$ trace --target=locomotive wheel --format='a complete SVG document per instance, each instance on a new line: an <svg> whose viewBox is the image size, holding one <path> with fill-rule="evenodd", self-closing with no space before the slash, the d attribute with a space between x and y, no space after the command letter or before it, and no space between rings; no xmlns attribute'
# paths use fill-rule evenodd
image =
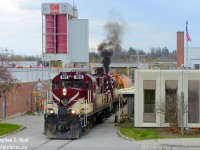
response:
<svg viewBox="0 0 200 150"><path fill-rule="evenodd" d="M101 123L105 121L105 116L103 112L102 114L98 116L97 121L97 123Z"/></svg>
<svg viewBox="0 0 200 150"><path fill-rule="evenodd" d="M113 122L118 123L118 117L119 116L115 115L115 121Z"/></svg>
<svg viewBox="0 0 200 150"><path fill-rule="evenodd" d="M93 122L92 121L88 121L87 125L88 123L88 127L90 130L93 126Z"/></svg>

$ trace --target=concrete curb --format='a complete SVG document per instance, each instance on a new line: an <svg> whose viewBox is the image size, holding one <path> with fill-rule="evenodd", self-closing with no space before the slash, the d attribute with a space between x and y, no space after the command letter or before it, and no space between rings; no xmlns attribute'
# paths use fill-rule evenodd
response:
<svg viewBox="0 0 200 150"><path fill-rule="evenodd" d="M200 146L196 145L180 145L176 144L178 145L174 144L159 144L159 146L171 147L175 147L182 148L180 147L185 148L200 148Z"/></svg>
<svg viewBox="0 0 200 150"><path fill-rule="evenodd" d="M163 147L161 146L168 147L177 147L182 148L180 147L185 148L200 148L200 146L198 145L188 145L174 144L166 144L157 142L156 144L151 143L154 145L160 146ZM125 139L131 141L136 142L138 142L133 139L125 136L118 130L117 132L119 136ZM159 140L158 138L157 140Z"/></svg>
<svg viewBox="0 0 200 150"><path fill-rule="evenodd" d="M136 141L133 139L125 136L118 130L117 132L119 136L123 138L131 141Z"/></svg>
<svg viewBox="0 0 200 150"><path fill-rule="evenodd" d="M27 128L28 127L23 126L17 130L7 134L0 136L0 138L3 138L10 135L14 134L23 130Z"/></svg>

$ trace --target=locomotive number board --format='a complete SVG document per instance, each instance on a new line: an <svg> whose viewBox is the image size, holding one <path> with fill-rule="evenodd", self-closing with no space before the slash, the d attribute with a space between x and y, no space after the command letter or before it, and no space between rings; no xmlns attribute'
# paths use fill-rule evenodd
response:
<svg viewBox="0 0 200 150"><path fill-rule="evenodd" d="M72 77L75 79L84 79L84 75L81 74L77 74Z"/></svg>
<svg viewBox="0 0 200 150"><path fill-rule="evenodd" d="M62 74L60 77L60 79L69 79L69 76L66 74Z"/></svg>

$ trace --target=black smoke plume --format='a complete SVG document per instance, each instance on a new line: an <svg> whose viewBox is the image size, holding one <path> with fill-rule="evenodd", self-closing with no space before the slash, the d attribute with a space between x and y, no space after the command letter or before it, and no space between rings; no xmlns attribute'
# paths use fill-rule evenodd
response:
<svg viewBox="0 0 200 150"><path fill-rule="evenodd" d="M111 62L111 58L113 55L113 51L111 50L103 50L103 52L102 50L100 54L101 56L102 57L103 57L102 63L103 65L104 71L107 75L109 72L109 66Z"/></svg>
<svg viewBox="0 0 200 150"><path fill-rule="evenodd" d="M124 26L116 22L109 22L104 26L107 33L107 37L103 41L98 47L98 51L100 52L101 57L103 57L102 63L103 65L104 71L107 75L109 72L109 66L111 62L111 57L113 56L114 52L115 54L121 52L122 50L121 46L122 42L121 39L123 34Z"/></svg>

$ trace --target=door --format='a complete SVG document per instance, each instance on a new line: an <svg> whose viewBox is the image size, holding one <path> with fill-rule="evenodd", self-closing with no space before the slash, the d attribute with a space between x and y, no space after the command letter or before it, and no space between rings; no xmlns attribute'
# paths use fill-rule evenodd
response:
<svg viewBox="0 0 200 150"><path fill-rule="evenodd" d="M3 96L2 99L2 120L6 119L6 96Z"/></svg>

